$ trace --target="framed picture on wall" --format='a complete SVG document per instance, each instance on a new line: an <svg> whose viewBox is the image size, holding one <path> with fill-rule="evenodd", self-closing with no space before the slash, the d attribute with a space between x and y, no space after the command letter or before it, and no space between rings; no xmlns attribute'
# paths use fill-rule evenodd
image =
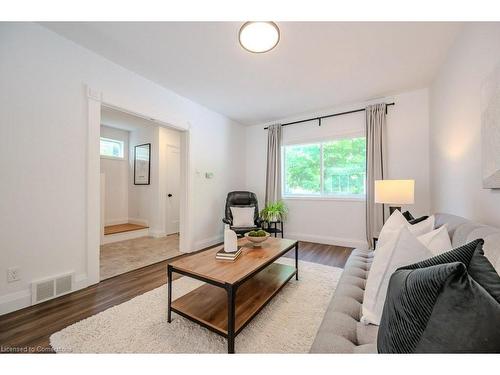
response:
<svg viewBox="0 0 500 375"><path fill-rule="evenodd" d="M148 143L135 146L134 151L134 185L150 185L150 181L151 159L150 161L151 153L151 145L152 144Z"/></svg>

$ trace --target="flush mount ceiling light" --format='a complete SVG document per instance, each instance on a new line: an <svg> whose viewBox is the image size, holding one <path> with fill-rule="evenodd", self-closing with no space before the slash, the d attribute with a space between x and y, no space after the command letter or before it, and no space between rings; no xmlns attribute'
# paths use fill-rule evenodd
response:
<svg viewBox="0 0 500 375"><path fill-rule="evenodd" d="M239 33L239 41L242 47L246 50L253 53L264 53L273 49L278 43L280 39L280 32L278 26L273 22L246 22L241 26Z"/></svg>

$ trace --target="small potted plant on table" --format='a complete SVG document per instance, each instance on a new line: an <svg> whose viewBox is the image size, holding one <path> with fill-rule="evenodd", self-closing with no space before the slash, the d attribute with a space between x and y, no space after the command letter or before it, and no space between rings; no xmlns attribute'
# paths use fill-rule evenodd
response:
<svg viewBox="0 0 500 375"><path fill-rule="evenodd" d="M283 222L286 218L288 213L288 209L283 201L279 200L279 201L268 203L265 207L260 213L260 217L267 225L267 231L277 233L282 233L283 237ZM276 223L280 223L281 229L277 229ZM270 227L272 222L274 225L274 229Z"/></svg>
<svg viewBox="0 0 500 375"><path fill-rule="evenodd" d="M254 247L258 247L261 246L262 242L266 241L270 236L270 234L262 229L258 229L260 230L255 230L245 233L244 236L247 239L251 242L252 242Z"/></svg>

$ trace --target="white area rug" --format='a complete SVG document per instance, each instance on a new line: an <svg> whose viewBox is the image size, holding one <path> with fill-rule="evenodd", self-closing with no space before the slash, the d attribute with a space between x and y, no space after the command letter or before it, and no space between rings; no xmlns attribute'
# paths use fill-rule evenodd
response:
<svg viewBox="0 0 500 375"><path fill-rule="evenodd" d="M50 344L56 352L89 353L227 353L227 343L224 338L174 313L172 315L172 323L167 323L167 287L163 286L72 325L50 336ZM331 267L300 261L299 266L299 282L293 278L235 339L235 353L307 353L312 343L342 272L340 268ZM183 277L173 282L174 299L198 287L201 283L193 279ZM293 265L294 260L282 257L278 262Z"/></svg>

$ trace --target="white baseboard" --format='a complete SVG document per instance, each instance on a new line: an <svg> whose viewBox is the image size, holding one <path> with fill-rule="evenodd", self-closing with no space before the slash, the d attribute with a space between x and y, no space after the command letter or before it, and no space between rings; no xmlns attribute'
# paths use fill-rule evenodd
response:
<svg viewBox="0 0 500 375"><path fill-rule="evenodd" d="M318 243L323 244L342 246L346 247L359 248L368 248L367 242L362 240L346 238L325 236L313 235L301 233L294 233L286 232L284 237L292 239Z"/></svg>
<svg viewBox="0 0 500 375"><path fill-rule="evenodd" d="M163 231L159 231L151 230L151 228L149 232L150 236L151 236L155 238L159 238L166 237L167 235L167 233Z"/></svg>
<svg viewBox="0 0 500 375"><path fill-rule="evenodd" d="M217 244L223 242L223 235L218 235L213 237L197 241L194 243L194 247L193 251L195 251L203 249Z"/></svg>
<svg viewBox="0 0 500 375"><path fill-rule="evenodd" d="M127 224L127 223L140 225L147 226L148 226L148 222L147 220L132 218L124 218L120 219L107 220L104 225L107 226L123 224Z"/></svg>
<svg viewBox="0 0 500 375"><path fill-rule="evenodd" d="M32 298L31 287L23 290L11 293L6 295L0 296L0 315L2 315L15 311L28 307L32 305ZM73 288L72 292L82 289L87 288L88 284L87 274L79 274L75 275Z"/></svg>
<svg viewBox="0 0 500 375"><path fill-rule="evenodd" d="M145 229L136 230L125 232L113 234L106 235L105 234L101 240L101 245L128 240L141 237L149 236L149 228L145 228Z"/></svg>
<svg viewBox="0 0 500 375"><path fill-rule="evenodd" d="M73 287L75 291L78 290L83 289L89 286L88 278L86 273L82 274L79 274L75 275L74 279L74 283Z"/></svg>
<svg viewBox="0 0 500 375"><path fill-rule="evenodd" d="M0 315L2 315L27 307L31 305L31 289L27 289L1 296L0 297Z"/></svg>

